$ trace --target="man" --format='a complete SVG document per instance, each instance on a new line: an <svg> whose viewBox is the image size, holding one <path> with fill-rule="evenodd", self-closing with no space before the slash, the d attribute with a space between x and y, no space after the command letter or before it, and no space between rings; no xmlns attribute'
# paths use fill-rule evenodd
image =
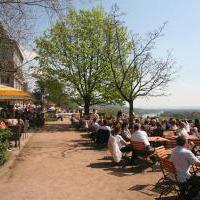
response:
<svg viewBox="0 0 200 200"><path fill-rule="evenodd" d="M99 118L99 114L98 114L96 109L93 109L93 111L91 115L90 119L92 122L94 118L96 118L98 122Z"/></svg>
<svg viewBox="0 0 200 200"><path fill-rule="evenodd" d="M187 137L188 136L188 132L187 132L185 123L184 122L180 122L180 128L176 130L176 135L181 136L186 136Z"/></svg>
<svg viewBox="0 0 200 200"><path fill-rule="evenodd" d="M149 142L147 133L145 131L141 130L141 124L137 123L136 123L132 129L131 127L131 141L143 142L145 145L149 155L150 155L150 158L152 162L152 164L155 164L156 160L156 156L153 153L154 151ZM134 159L137 158L138 152L136 152L133 150L132 158L132 162L134 163Z"/></svg>
<svg viewBox="0 0 200 200"><path fill-rule="evenodd" d="M92 127L93 131L97 132L100 126L97 121L97 118L93 118Z"/></svg>
<svg viewBox="0 0 200 200"><path fill-rule="evenodd" d="M131 141L145 142L143 143L146 145L147 149L150 149L151 147L149 142L147 133L146 132L141 130L141 124L137 123L138 124L135 124L131 131Z"/></svg>
<svg viewBox="0 0 200 200"><path fill-rule="evenodd" d="M100 124L99 129L100 130L107 130L111 132L111 128L108 124L107 120L104 119L103 121L103 125L101 126Z"/></svg>
<svg viewBox="0 0 200 200"><path fill-rule="evenodd" d="M170 159L174 164L177 172L177 177L179 182L186 186L188 190L188 195L186 199L190 200L191 199L197 196L198 193L200 189L200 177L196 176L192 176L190 173L190 169L191 165L195 164L195 165L200 167L200 162L198 158L189 150L186 147L188 146L186 137L182 135L177 138L177 145L175 149L172 152Z"/></svg>

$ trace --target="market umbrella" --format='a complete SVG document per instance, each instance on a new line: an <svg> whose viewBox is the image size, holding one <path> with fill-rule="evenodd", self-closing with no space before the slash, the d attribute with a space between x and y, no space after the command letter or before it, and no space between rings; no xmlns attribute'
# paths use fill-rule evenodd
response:
<svg viewBox="0 0 200 200"><path fill-rule="evenodd" d="M32 98L31 94L27 92L20 90L10 87L2 85L0 85L0 101L18 101L31 100Z"/></svg>

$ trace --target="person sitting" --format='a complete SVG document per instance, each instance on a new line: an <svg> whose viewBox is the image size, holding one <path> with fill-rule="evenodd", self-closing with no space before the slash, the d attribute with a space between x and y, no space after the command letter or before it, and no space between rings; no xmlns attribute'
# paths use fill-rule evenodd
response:
<svg viewBox="0 0 200 200"><path fill-rule="evenodd" d="M127 152L131 152L132 150L131 146L127 144L127 143L122 137L120 134L121 134L121 128L120 126L116 126L113 131L112 134L116 139L116 141L120 150L122 153Z"/></svg>
<svg viewBox="0 0 200 200"><path fill-rule="evenodd" d="M103 122L103 124L99 126L99 130L107 130L111 132L111 128L112 127L108 126L107 120L104 119Z"/></svg>
<svg viewBox="0 0 200 200"><path fill-rule="evenodd" d="M71 122L72 126L74 126L76 128L80 128L80 122L75 116L75 114L72 114L71 118Z"/></svg>
<svg viewBox="0 0 200 200"><path fill-rule="evenodd" d="M141 124L138 123L134 125L135 126L131 128L132 135L131 136L131 141L134 141L143 142L147 148L148 149L152 149L152 147L151 147L149 142L147 133L146 132L141 130Z"/></svg>
<svg viewBox="0 0 200 200"><path fill-rule="evenodd" d="M188 143L186 138L184 135L177 137L177 145L175 149L172 152L170 159L174 164L177 172L177 178L180 183L184 186L182 191L183 193L186 188L188 190L186 195L185 193L185 196L188 198L185 198L189 200L197 196L198 193L200 189L200 178L199 176L195 176L190 174L190 169L191 165L195 164L196 166L200 167L200 162L198 158L189 150L187 149Z"/></svg>
<svg viewBox="0 0 200 200"><path fill-rule="evenodd" d="M91 128L91 133L90 137L94 142L96 140L97 134L98 131L100 126L97 122L97 118L93 118L93 120Z"/></svg>
<svg viewBox="0 0 200 200"><path fill-rule="evenodd" d="M129 126L127 122L123 122L122 127L121 135L122 137L125 141L130 141L131 137L131 134L128 128L128 126Z"/></svg>
<svg viewBox="0 0 200 200"><path fill-rule="evenodd" d="M176 131L178 129L176 119L172 119L171 122L171 126L170 130L172 131Z"/></svg>
<svg viewBox="0 0 200 200"><path fill-rule="evenodd" d="M197 129L199 133L200 131L200 123L199 119L195 119L194 124L194 125Z"/></svg>
<svg viewBox="0 0 200 200"><path fill-rule="evenodd" d="M158 136L162 137L163 135L163 133L164 131L160 122L156 122L156 127L153 131L152 135L150 136Z"/></svg>
<svg viewBox="0 0 200 200"><path fill-rule="evenodd" d="M152 153L154 153L154 151L152 147L149 142L147 133L145 131L141 130L141 124L138 123L133 126L135 127L131 127L131 133L132 133L131 137L131 141L143 142L146 147L146 150L150 156L149 156L152 162L152 164L155 164L156 160L157 162L156 156ZM132 157L132 161L133 165L135 161L135 158L137 158L138 154L138 152L133 151Z"/></svg>
<svg viewBox="0 0 200 200"><path fill-rule="evenodd" d="M98 122L99 118L99 115L96 109L93 109L93 111L90 117L90 119L92 122L94 118L96 118Z"/></svg>
<svg viewBox="0 0 200 200"><path fill-rule="evenodd" d="M191 133L190 132L191 127L189 122L185 119L184 121L183 119L184 125L185 123L185 128L187 132L187 133Z"/></svg>
<svg viewBox="0 0 200 200"><path fill-rule="evenodd" d="M101 126L103 126L104 116L102 115L99 116L98 124Z"/></svg>
<svg viewBox="0 0 200 200"><path fill-rule="evenodd" d="M176 135L180 136L183 135L187 137L188 135L186 128L186 126L184 122L180 122L180 126L179 124L180 128L176 130Z"/></svg>
<svg viewBox="0 0 200 200"><path fill-rule="evenodd" d="M92 126L92 130L95 132L97 132L100 126L97 121L97 118L93 118Z"/></svg>

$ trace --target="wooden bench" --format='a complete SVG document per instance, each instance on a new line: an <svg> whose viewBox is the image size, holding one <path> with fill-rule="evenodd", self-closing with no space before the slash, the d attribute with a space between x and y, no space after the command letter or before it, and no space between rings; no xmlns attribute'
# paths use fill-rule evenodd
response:
<svg viewBox="0 0 200 200"><path fill-rule="evenodd" d="M133 154L135 153L139 155L144 157L145 159L146 160L147 160L150 154L149 150L147 149L145 144L143 143L145 142L131 141L131 145L133 150Z"/></svg>

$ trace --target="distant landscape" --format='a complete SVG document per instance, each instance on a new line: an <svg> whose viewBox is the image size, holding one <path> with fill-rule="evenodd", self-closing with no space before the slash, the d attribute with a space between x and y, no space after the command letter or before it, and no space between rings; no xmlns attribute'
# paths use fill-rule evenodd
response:
<svg viewBox="0 0 200 200"><path fill-rule="evenodd" d="M155 116L163 118L168 118L185 119L192 120L196 119L200 119L200 109L194 108L188 109L190 108L176 109L164 108L166 109L136 109L138 113L142 115L142 116L146 116L149 115L150 117Z"/></svg>
<svg viewBox="0 0 200 200"><path fill-rule="evenodd" d="M170 118L183 119L193 120L196 119L200 119L200 108L159 108L157 109L135 108L134 111L137 115L137 113L142 116L145 117L149 116L152 117ZM93 107L99 110L99 113L106 114L111 114L116 115L116 113L120 110L121 110L126 113L128 113L128 109L130 109L126 106L114 105L99 105Z"/></svg>

